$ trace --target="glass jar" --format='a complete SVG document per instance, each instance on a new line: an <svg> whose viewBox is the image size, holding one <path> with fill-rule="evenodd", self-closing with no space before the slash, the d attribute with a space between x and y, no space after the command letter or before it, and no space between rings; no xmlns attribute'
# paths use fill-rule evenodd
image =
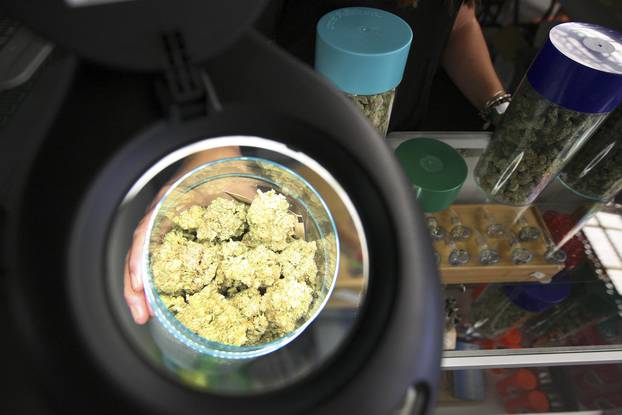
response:
<svg viewBox="0 0 622 415"><path fill-rule="evenodd" d="M603 202L611 200L622 188L622 106L613 111L589 140L582 151L577 154L568 164L560 175L560 180L564 185L580 195L587 198Z"/></svg>
<svg viewBox="0 0 622 415"><path fill-rule="evenodd" d="M300 150L266 138L247 136L224 136L195 141L157 159L134 183L118 207L107 229L108 235L102 257L104 261L106 295L110 300L111 311L130 347L157 372L170 381L208 394L244 396L272 393L307 379L331 361L348 344L361 322L368 304L369 258L368 238L359 213L348 193L334 176L319 162ZM196 155L212 149L225 153L235 149L245 156L234 161L216 163L195 172L176 186L156 210L157 217L147 242L154 248L159 242L158 231L167 231L165 211L173 214L197 203L210 203L213 197L254 196L253 185L263 192L271 188L287 197L292 212L303 218L305 241L327 240L316 248L316 260L326 292L321 290L314 304L321 310L315 318L313 309L307 321L312 320L300 333L291 333L269 344L235 347L199 339L175 326L178 303L166 308L157 301L158 291L146 287L150 294L150 305L159 315L154 315L146 325L136 325L123 298L123 279L124 259L132 240L136 223L144 217L145 209L151 209L154 198L161 199L159 192L177 168L196 160ZM153 289L153 279L143 273L143 281ZM143 261L141 271L148 265ZM327 299L325 307L321 298Z"/></svg>
<svg viewBox="0 0 622 415"><path fill-rule="evenodd" d="M190 367L198 359L211 365L228 366L271 353L282 348L296 338L308 327L324 308L333 289L339 267L338 263L339 243L335 223L324 201L315 189L302 177L288 168L270 160L251 157L239 157L214 161L198 167L175 182L156 206L149 224L143 252L142 265L146 298L155 315L154 322L151 326L160 349L166 352L168 359L181 367ZM307 286L314 286L308 309L292 331L268 342L239 346L221 343L205 338L187 328L180 320L177 311L164 297L157 285L153 267L155 255L163 245L169 233L174 224L184 227L174 220L193 207L207 205L218 198L246 203L242 191L237 189L246 189L248 194L260 197L258 190L265 192L272 190L285 197L289 206L289 214L295 215L303 227L301 233L297 227L295 238L309 242L313 241L316 250L312 258L317 275ZM185 296L186 304L198 295L197 301L214 301L216 294L211 297L203 297L204 288L199 293ZM209 284L216 284L218 277L202 284L207 290ZM280 253L284 248L269 245L269 249ZM197 249L204 245L198 241L189 243ZM209 258L207 248L201 257L201 262ZM213 317L203 315L192 319ZM300 291L299 286L304 284L292 284ZM241 290L251 290L243 285ZM245 240L239 234L237 239ZM190 235L188 240L196 240ZM221 301L230 301L223 297ZM184 234L191 231L180 231Z"/></svg>
<svg viewBox="0 0 622 415"><path fill-rule="evenodd" d="M382 136L386 136L388 128L392 109L395 95L395 88L386 92L372 95L368 95L346 94L369 120Z"/></svg>
<svg viewBox="0 0 622 415"><path fill-rule="evenodd" d="M610 112L622 101L622 53L611 53L617 50L622 52L622 35L602 27L588 24L566 23L554 27L549 34L549 39L536 58L519 86L505 115L475 169L475 179L482 190L492 199L499 202L518 206L531 204L542 191L586 141Z"/></svg>
<svg viewBox="0 0 622 415"><path fill-rule="evenodd" d="M471 309L472 324L478 334L488 339L492 339L502 334L508 329L525 321L531 316L531 313L515 305L507 296L502 286L488 285L484 291L473 305Z"/></svg>
<svg viewBox="0 0 622 415"><path fill-rule="evenodd" d="M347 95L369 120L382 136L386 136L396 89L402 79L412 39L412 31L409 25L400 17L382 10L364 7L349 7L332 11L323 16L317 24L315 58L315 69Z"/></svg>
<svg viewBox="0 0 622 415"><path fill-rule="evenodd" d="M570 293L570 285L564 281L547 284L521 284L501 286L495 285L488 285L484 291L478 298L471 308L471 317L472 325L477 333L488 339L493 339L502 335L511 328L520 328L522 324L532 317L550 308L566 299Z"/></svg>
<svg viewBox="0 0 622 415"><path fill-rule="evenodd" d="M615 303L607 292L603 284L586 284L582 289L574 291L568 300L542 313L533 316L526 321L522 328L525 345L529 347L546 347L571 346L572 338L577 334L589 327L593 327L615 316L617 320L618 310ZM592 273L592 270L585 269L585 273ZM597 345L595 341L589 344ZM590 267L586 263L585 268Z"/></svg>

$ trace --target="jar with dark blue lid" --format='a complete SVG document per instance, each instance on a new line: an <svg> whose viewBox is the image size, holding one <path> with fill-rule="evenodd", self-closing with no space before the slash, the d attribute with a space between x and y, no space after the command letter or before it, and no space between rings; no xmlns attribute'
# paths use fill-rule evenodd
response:
<svg viewBox="0 0 622 415"><path fill-rule="evenodd" d="M478 298L471 308L472 323L479 335L489 339L493 339L504 334L510 328L521 328L522 324L530 318L551 308L563 302L571 294L571 286L567 276L561 275L550 284L534 283L513 284L504 286L493 284L488 285L484 291Z"/></svg>
<svg viewBox="0 0 622 415"><path fill-rule="evenodd" d="M583 23L566 23L555 26L550 32L548 39L532 63L516 92L511 103L486 150L476 166L475 177L480 188L492 199L499 202L518 206L531 204L598 127L608 114L622 102L622 34L601 26Z"/></svg>

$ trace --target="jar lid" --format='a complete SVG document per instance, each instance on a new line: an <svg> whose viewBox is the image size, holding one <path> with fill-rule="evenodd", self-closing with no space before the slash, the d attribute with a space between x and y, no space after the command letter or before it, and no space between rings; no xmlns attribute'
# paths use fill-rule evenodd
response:
<svg viewBox="0 0 622 415"><path fill-rule="evenodd" d="M468 174L468 168L462 156L452 147L438 140L427 138L417 138L406 141L396 148L395 153L416 191L419 202L425 212L434 212L443 210L450 206L459 192Z"/></svg>
<svg viewBox="0 0 622 415"><path fill-rule="evenodd" d="M514 382L515 386L522 390L531 390L536 388L538 384L537 376L530 370L525 368L521 368L515 373Z"/></svg>
<svg viewBox="0 0 622 415"><path fill-rule="evenodd" d="M622 33L598 25L572 22L560 24L550 30L548 39L533 62L527 74L528 81L542 96L561 106L575 111L591 113L609 113L622 102Z"/></svg>
<svg viewBox="0 0 622 415"><path fill-rule="evenodd" d="M525 284L507 285L503 287L506 294L511 301L516 305L530 312L541 312L563 301L570 295L571 287L568 282L557 282L555 281L549 284L533 283Z"/></svg>
<svg viewBox="0 0 622 415"><path fill-rule="evenodd" d="M342 90L351 94L372 95L388 91L396 87L401 82L413 35L410 26L401 18L391 13L378 9L362 7L349 7L335 10L324 15L317 23L315 57L315 69Z"/></svg>
<svg viewBox="0 0 622 415"><path fill-rule="evenodd" d="M548 412L550 409L549 401L546 395L542 391L538 390L534 390L529 392L527 397L529 405L529 410L536 411L534 412L541 413Z"/></svg>

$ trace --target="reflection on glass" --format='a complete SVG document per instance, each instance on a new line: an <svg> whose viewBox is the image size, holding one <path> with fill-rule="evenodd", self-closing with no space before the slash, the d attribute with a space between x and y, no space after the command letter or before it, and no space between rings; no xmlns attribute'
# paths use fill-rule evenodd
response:
<svg viewBox="0 0 622 415"><path fill-rule="evenodd" d="M463 225L461 220L458 214L453 210L455 209L450 208L449 211L451 219L452 229L451 227L450 234L451 238L455 241L465 241L471 237L472 231L470 227Z"/></svg>
<svg viewBox="0 0 622 415"><path fill-rule="evenodd" d="M565 264L567 257L566 251L560 248L563 245L557 244L557 246L546 231L544 234L544 241L547 248L544 254L544 259L548 262L554 264Z"/></svg>
<svg viewBox="0 0 622 415"><path fill-rule="evenodd" d="M470 254L464 249L458 248L455 242L448 236L445 237L445 243L450 250L448 258L448 263L453 266L459 266L467 264L470 260Z"/></svg>
<svg viewBox="0 0 622 415"><path fill-rule="evenodd" d="M558 264L564 264L567 259L567 255L564 250L558 249L554 246L550 246L545 253L544 257L547 262Z"/></svg>
<svg viewBox="0 0 622 415"><path fill-rule="evenodd" d="M602 264L605 268L611 267L618 268L622 267L622 262L618 256L616 251L610 242L603 228L589 227L585 227L583 230L591 245Z"/></svg>
<svg viewBox="0 0 622 415"><path fill-rule="evenodd" d="M480 232L476 230L475 232L475 236L479 251L479 260L482 265L494 265L500 261L500 257L499 252L495 249L490 248L484 236Z"/></svg>
<svg viewBox="0 0 622 415"><path fill-rule="evenodd" d="M622 230L608 229L606 231L607 234L617 251L619 256L622 257Z"/></svg>
<svg viewBox="0 0 622 415"><path fill-rule="evenodd" d="M426 213L426 221L427 225L430 235L433 240L442 240L445 236L446 232L444 228L439 225L438 221L432 214Z"/></svg>
<svg viewBox="0 0 622 415"><path fill-rule="evenodd" d="M622 295L622 270L608 270L607 274L609 278L614 285L616 290L619 295Z"/></svg>
<svg viewBox="0 0 622 415"><path fill-rule="evenodd" d="M540 229L529 224L526 218L522 215L518 218L517 224L520 228L519 230L518 237L521 242L526 242L538 240L541 234Z"/></svg>
<svg viewBox="0 0 622 415"><path fill-rule="evenodd" d="M519 265L523 265L529 263L533 258L532 252L527 249L522 247L517 236L512 232L507 232L506 237L511 250L511 259L514 264Z"/></svg>
<svg viewBox="0 0 622 415"><path fill-rule="evenodd" d="M611 213L607 212L599 212L595 215L602 227L613 229L622 229L622 217L618 214Z"/></svg>
<svg viewBox="0 0 622 415"><path fill-rule="evenodd" d="M502 224L497 222L495 215L486 208L482 206L481 211L482 218L485 226L486 231L486 235L491 238L502 238L508 231L506 227Z"/></svg>

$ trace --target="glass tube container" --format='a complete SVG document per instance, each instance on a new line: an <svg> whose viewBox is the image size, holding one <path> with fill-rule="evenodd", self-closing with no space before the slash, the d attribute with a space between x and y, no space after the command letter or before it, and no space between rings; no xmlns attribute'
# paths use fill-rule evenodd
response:
<svg viewBox="0 0 622 415"><path fill-rule="evenodd" d="M543 47L520 84L500 124L475 169L475 178L481 189L493 200L511 205L522 206L531 204L571 158L578 151L606 117L622 100L622 35L609 29L595 25L579 23L566 23L555 26L550 32L548 41Z"/></svg>
<svg viewBox="0 0 622 415"><path fill-rule="evenodd" d="M413 36L410 26L401 18L391 13L378 9L362 7L349 7L331 11L322 17L317 24L315 58L315 69L346 94L368 119L373 127L383 136L387 134L396 88L402 79Z"/></svg>

